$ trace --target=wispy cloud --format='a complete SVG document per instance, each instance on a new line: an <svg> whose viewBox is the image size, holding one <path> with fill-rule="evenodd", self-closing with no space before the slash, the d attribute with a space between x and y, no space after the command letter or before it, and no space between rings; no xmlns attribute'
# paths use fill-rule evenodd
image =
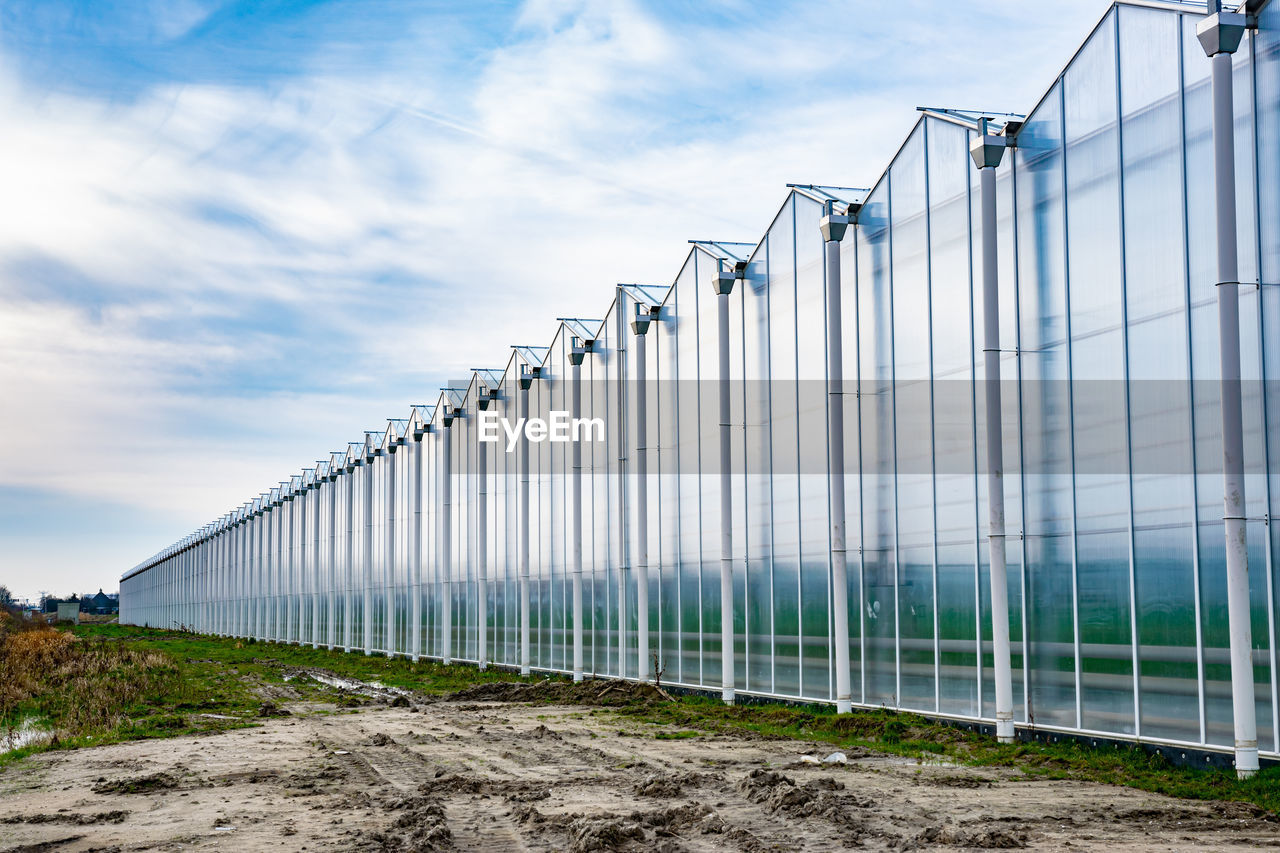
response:
<svg viewBox="0 0 1280 853"><path fill-rule="evenodd" d="M0 383L6 406L0 437L13 452L0 476L9 500L47 507L66 497L68 535L51 542L43 529L5 529L0 581L34 594L34 583L18 575L37 560L50 588L110 586L121 569L176 538L423 398L471 366L503 363L507 344L553 330L555 316L601 316L616 280L669 282L691 236L754 240L769 221L786 180L866 185L878 176L924 102L1025 109L1106 3L924 2L855 6L724 3L676 8L620 2L534 0L514 9L495 3L448 14L411 3L347 4L141 3L90 13L83 4L16 2L0 13L0 187ZM96 549L101 511L129 530Z"/></svg>

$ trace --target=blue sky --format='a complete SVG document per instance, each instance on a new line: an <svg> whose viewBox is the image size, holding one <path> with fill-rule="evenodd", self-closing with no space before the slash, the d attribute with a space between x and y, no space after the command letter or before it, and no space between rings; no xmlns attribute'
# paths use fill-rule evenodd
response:
<svg viewBox="0 0 1280 853"><path fill-rule="evenodd" d="M917 104L1025 112L1109 5L1103 0L902 0L893 3L601 2L265 2L5 0L0 15L0 378L6 463L0 470L0 581L22 596L110 588L139 560L425 398L470 367L503 364L507 345L549 339L557 316L600 316L617 281L670 282L692 237L754 241L767 225L788 181L863 186L874 183L914 120Z"/></svg>

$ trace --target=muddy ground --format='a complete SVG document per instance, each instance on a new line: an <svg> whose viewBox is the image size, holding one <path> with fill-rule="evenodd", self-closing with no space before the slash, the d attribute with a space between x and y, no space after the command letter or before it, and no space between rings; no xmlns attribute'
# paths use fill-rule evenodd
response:
<svg viewBox="0 0 1280 853"><path fill-rule="evenodd" d="M850 752L845 763L817 764L831 753L829 745L664 730L608 708L608 686L595 688L592 705L533 705L505 701L529 696L507 685L487 685L444 702L343 684L340 702L292 702L288 686L265 697L261 727L208 736L137 742L35 756L0 772L0 851L281 850L318 851L555 850L760 851L1033 849L1130 851L1237 850L1280 847L1280 824L1250 805L1176 800L1134 790L1081 782L1030 780L1019 771L938 766L874 753Z"/></svg>

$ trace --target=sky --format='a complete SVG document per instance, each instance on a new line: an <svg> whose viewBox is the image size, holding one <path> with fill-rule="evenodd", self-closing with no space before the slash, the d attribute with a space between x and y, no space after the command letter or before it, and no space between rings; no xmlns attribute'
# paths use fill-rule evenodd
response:
<svg viewBox="0 0 1280 853"><path fill-rule="evenodd" d="M868 187L878 179L924 105L1011 112L1029 111L1109 5L1107 0L898 0L891 2L654 2L567 0L496 2L237 0L4 0L0 12L0 436L8 450L0 467L0 582L20 597L117 589L120 575L157 551L420 402L433 402L441 385L475 367L501 367L512 344L547 344L560 316L602 317L616 282L671 283L693 238L755 242L784 199L786 182Z"/></svg>

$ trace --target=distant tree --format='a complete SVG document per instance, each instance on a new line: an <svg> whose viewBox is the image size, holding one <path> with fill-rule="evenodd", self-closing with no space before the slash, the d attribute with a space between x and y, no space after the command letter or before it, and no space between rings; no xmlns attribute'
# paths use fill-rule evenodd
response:
<svg viewBox="0 0 1280 853"><path fill-rule="evenodd" d="M7 586L0 585L0 608L9 609L15 604L15 600L11 592Z"/></svg>

